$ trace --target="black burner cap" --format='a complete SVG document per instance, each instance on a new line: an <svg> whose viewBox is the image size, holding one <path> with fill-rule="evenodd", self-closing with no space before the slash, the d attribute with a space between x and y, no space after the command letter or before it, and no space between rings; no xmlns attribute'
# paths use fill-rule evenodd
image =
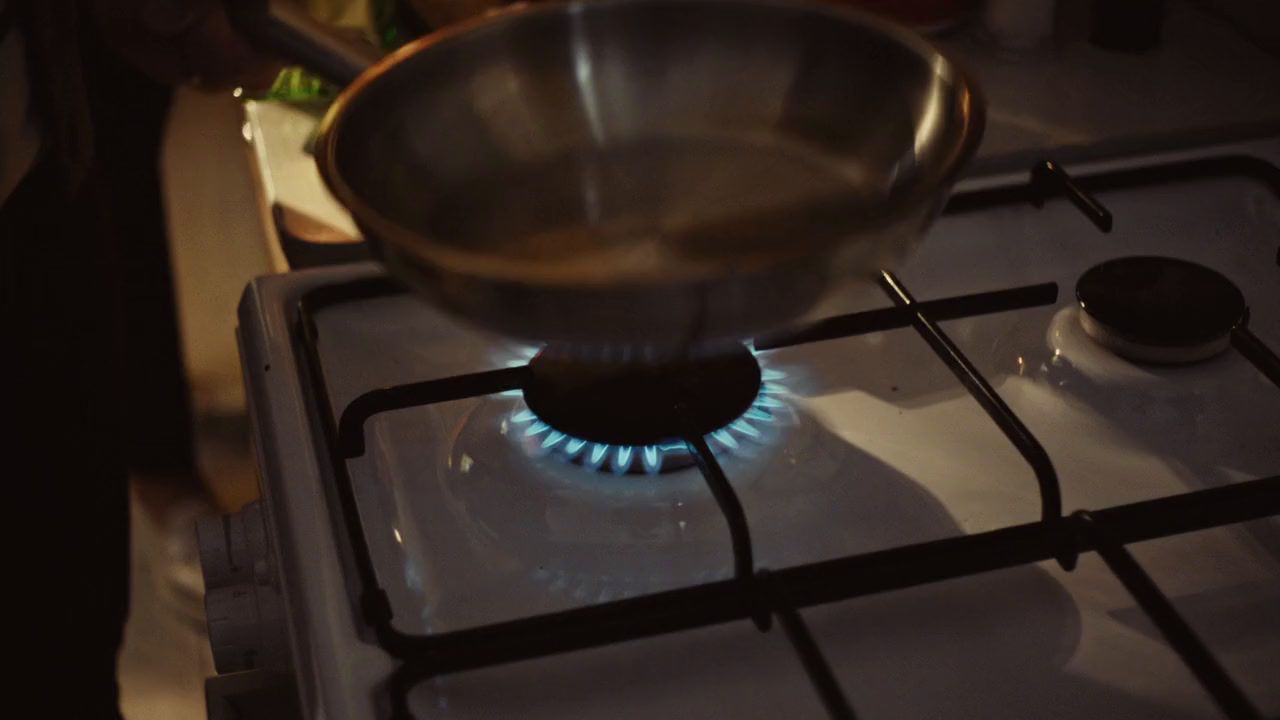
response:
<svg viewBox="0 0 1280 720"><path fill-rule="evenodd" d="M1179 259L1153 256L1134 256L1106 261L1086 271L1078 281L1076 293L1082 309L1097 322L1129 342L1151 347L1176 348L1199 346L1225 337L1244 317L1246 306L1242 293L1231 281L1216 271L1195 263Z"/></svg>
<svg viewBox="0 0 1280 720"><path fill-rule="evenodd" d="M657 363L587 360L573 352L548 346L529 362L530 377L523 391L528 408L551 427L570 436L604 444L644 446L682 438L689 434L705 435L725 427L748 410L757 397L761 384L761 372L755 357L743 345L713 356Z"/></svg>

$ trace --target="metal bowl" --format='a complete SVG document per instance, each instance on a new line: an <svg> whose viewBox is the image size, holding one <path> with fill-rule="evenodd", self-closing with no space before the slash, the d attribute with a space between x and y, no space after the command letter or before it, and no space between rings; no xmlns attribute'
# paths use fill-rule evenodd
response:
<svg viewBox="0 0 1280 720"><path fill-rule="evenodd" d="M520 7L422 38L364 72L343 92L324 121L316 149L320 170L335 196L350 209L384 264L431 301L486 329L543 342L641 346L655 352L681 352L745 338L800 318L840 284L866 277L901 258L939 212L957 172L978 144L983 124L982 103L971 81L926 41L883 20L831 5L775 0L603 0Z"/></svg>

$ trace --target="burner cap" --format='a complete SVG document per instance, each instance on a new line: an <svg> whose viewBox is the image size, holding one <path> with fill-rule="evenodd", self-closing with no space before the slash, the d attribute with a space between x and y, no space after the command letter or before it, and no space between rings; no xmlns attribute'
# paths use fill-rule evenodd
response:
<svg viewBox="0 0 1280 720"><path fill-rule="evenodd" d="M1081 321L1086 332L1095 340L1122 357L1141 362L1176 364L1200 361L1216 355L1228 346L1231 330L1245 317L1246 305L1242 293L1229 279L1207 267L1180 259L1150 256L1116 258L1095 266L1084 273L1078 281L1076 292L1082 310Z"/></svg>
<svg viewBox="0 0 1280 720"><path fill-rule="evenodd" d="M755 358L747 348L739 346L730 351L708 357L658 364L585 360L569 351L548 346L529 362L530 377L523 391L529 409L552 428L573 437L609 445L644 446L682 438L687 434L707 435L735 421L752 406L761 388L761 370Z"/></svg>

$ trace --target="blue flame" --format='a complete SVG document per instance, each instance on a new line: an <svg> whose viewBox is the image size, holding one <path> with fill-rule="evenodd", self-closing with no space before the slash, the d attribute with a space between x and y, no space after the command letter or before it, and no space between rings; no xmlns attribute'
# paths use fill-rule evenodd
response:
<svg viewBox="0 0 1280 720"><path fill-rule="evenodd" d="M636 448L633 446L619 446L614 457L613 470L617 473L624 473L630 470L633 456Z"/></svg>
<svg viewBox="0 0 1280 720"><path fill-rule="evenodd" d="M683 441L675 439L652 445L630 446L604 444L570 436L554 429L526 407L521 407L510 415L510 421L524 429L518 434L533 454L549 456L579 464L593 471L606 471L618 475L640 472L655 476L669 465L691 465L691 452ZM710 446L714 452L740 453L752 445L761 445L769 440L768 429L782 422L776 411L789 407L784 398L789 391L779 382L787 377L779 370L762 368L762 386L751 406L738 418L708 435Z"/></svg>
<svg viewBox="0 0 1280 720"><path fill-rule="evenodd" d="M589 463L593 469L599 468L604 462L610 446L608 445L596 443L591 450Z"/></svg>
<svg viewBox="0 0 1280 720"><path fill-rule="evenodd" d="M642 456L644 467L647 473L653 474L661 470L661 454L657 446L646 446L643 450Z"/></svg>

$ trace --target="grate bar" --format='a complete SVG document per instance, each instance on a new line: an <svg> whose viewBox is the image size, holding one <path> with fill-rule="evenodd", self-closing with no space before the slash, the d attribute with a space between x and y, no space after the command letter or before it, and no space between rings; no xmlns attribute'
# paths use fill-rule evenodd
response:
<svg viewBox="0 0 1280 720"><path fill-rule="evenodd" d="M884 270L880 279L881 289L899 306L915 310L914 325L919 333L1014 445L1032 468L1040 488L1042 520L1049 521L1061 516L1061 495L1057 474L1047 453L1040 443L991 386L976 368L933 320L921 309L918 303L898 278L890 272ZM1063 556L1063 566L1070 566L1069 558Z"/></svg>
<svg viewBox="0 0 1280 720"><path fill-rule="evenodd" d="M389 387L369 391L353 399L343 411L338 424L338 449L343 459L353 459L365 453L364 424L370 417L380 413L504 392L521 388L528 379L528 366L514 367Z"/></svg>
<svg viewBox="0 0 1280 720"><path fill-rule="evenodd" d="M1055 282L1031 285L929 301L919 302L916 309L898 306L832 317L794 330L758 338L753 345L758 350L768 350L906 327L912 324L917 310L938 321L955 319L1053 304L1058 299L1058 287Z"/></svg>
<svg viewBox="0 0 1280 720"><path fill-rule="evenodd" d="M1274 384L1280 387L1280 358L1255 335L1247 326L1247 317L1246 322L1242 323L1231 331L1231 341L1234 348L1248 360L1267 378Z"/></svg>
<svg viewBox="0 0 1280 720"><path fill-rule="evenodd" d="M733 550L735 569L735 581L741 585L748 597L755 597L755 573L753 549L745 513L740 501L703 436L691 434L685 441L718 506L728 525ZM770 629L771 620L768 611L757 602L752 617L757 627L763 631Z"/></svg>
<svg viewBox="0 0 1280 720"><path fill-rule="evenodd" d="M773 582L766 570L760 572L761 580L767 584L774 604L774 613L797 654L831 720L856 720L856 716L843 690L800 614L786 597L785 590Z"/></svg>
<svg viewBox="0 0 1280 720"><path fill-rule="evenodd" d="M1123 545L1112 538L1106 528L1087 512L1079 512L1073 516L1081 531L1088 538L1089 543L1133 597L1226 716L1234 720L1254 720L1262 718L1258 711L1234 682L1156 584Z"/></svg>

